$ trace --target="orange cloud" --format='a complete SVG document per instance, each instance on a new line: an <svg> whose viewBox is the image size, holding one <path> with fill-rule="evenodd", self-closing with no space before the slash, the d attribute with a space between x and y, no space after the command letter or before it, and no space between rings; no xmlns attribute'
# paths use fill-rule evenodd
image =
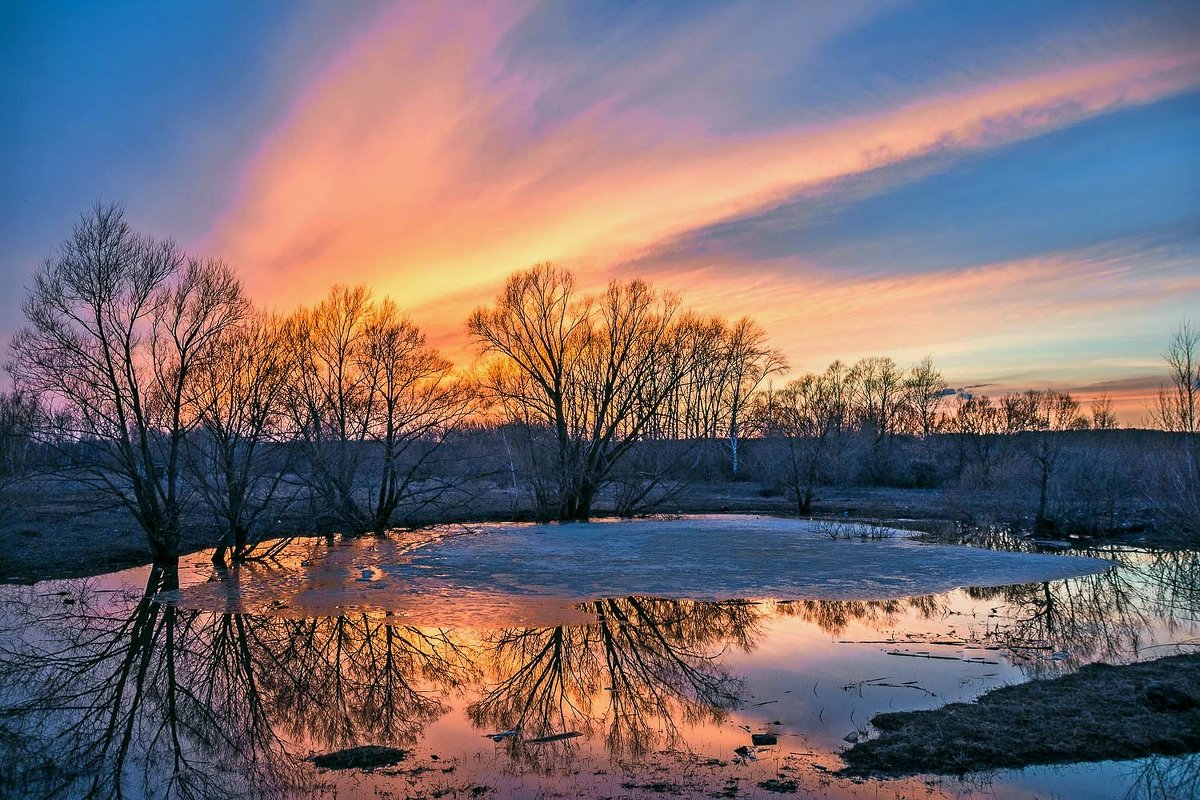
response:
<svg viewBox="0 0 1200 800"><path fill-rule="evenodd" d="M848 277L792 264L729 275L720 264L699 263L663 278L662 283L684 293L699 310L730 314L747 308L789 356L793 372L818 371L834 359L850 360L882 353L905 365L930 354L954 386L988 384L988 394L1046 386L1075 390L1084 401L1109 392L1127 424L1141 421L1163 369L1158 359L1120 357L1095 346L1098 341L1135 337L1146 330L1168 329L1162 322L1162 309L1175 307L1182 317L1190 299L1200 295L1200 276L1190 258L1165 252L1131 254L1096 248L967 269L887 277ZM1100 377L1125 379L1099 383Z"/></svg>
<svg viewBox="0 0 1200 800"><path fill-rule="evenodd" d="M244 169L237 194L202 247L237 264L255 297L281 308L315 299L333 282L366 282L410 310L434 341L460 357L466 351L461 325L472 305L489 300L505 274L538 261L552 259L577 267L596 283L609 277L609 267L679 234L844 176L940 150L986 147L1033 135L1115 107L1155 100L1196 85L1200 56L1149 53L977 85L855 118L732 137L713 134L699 122L666 119L653 108L600 99L575 114L539 127L529 123L543 90L536 76L507 69L500 43L521 17L521 8L474 4L450 13L437 4L389 11L308 88ZM980 271L852 283L764 275L731 289L718 263L665 278L701 304L731 315L753 312L791 349L804 348L806 361L847 355L846 317L870 319L907 353L921 341L987 342L986 324L970 299L983 293L1022 292L1030 280L1048 282L1047 297L1061 296L1060 280L1044 264L1003 265ZM1061 310L1027 295L1004 308L1031 323Z"/></svg>

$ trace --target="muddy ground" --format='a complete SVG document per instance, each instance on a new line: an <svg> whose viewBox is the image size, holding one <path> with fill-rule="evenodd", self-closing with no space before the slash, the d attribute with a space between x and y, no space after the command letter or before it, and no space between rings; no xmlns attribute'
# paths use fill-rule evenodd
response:
<svg viewBox="0 0 1200 800"><path fill-rule="evenodd" d="M1091 664L1068 676L1004 687L984 694L975 703L953 703L934 710L878 714L871 722L882 734L877 738L858 743L842 755L848 766L841 773L848 776L881 776L896 777L926 773L959 774L1038 765L1074 763L1200 752L1200 654L1187 654L1121 666Z"/></svg>

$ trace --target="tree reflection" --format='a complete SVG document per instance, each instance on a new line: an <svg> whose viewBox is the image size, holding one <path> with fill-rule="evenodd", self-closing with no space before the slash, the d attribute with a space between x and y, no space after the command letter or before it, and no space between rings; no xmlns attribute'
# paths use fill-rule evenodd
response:
<svg viewBox="0 0 1200 800"><path fill-rule="evenodd" d="M988 638L1006 645L1019 655L1033 647L1056 654L1054 659L1018 659L1033 677L1065 671L1094 660L1127 661L1139 657L1147 643L1146 636L1157 625L1173 636L1185 625L1196 625L1198 593L1194 582L1200 569L1195 552L1116 552L1108 550L1088 554L1116 559L1121 568L1092 575L1046 582L967 590L971 598L1003 601L1005 607L986 634Z"/></svg>
<svg viewBox="0 0 1200 800"><path fill-rule="evenodd" d="M640 759L662 745L685 748L688 726L720 723L744 703L745 682L723 663L729 650L754 651L775 616L798 618L836 636L857 621L882 630L909 621L945 619L964 608L952 595L861 601L713 602L636 597L595 600L578 607L596 618L590 624L508 628L473 634L398 625L390 616L366 613L302 619L181 609L158 601L161 592L177 587L177 573L158 568L132 597L108 594L87 582L64 584L72 593L60 597L41 587L5 587L0 623L0 795L103 798L295 795L313 775L302 759L313 752L371 744L410 749L429 726L448 712L454 695L467 697L467 720L484 733L521 729L501 743L517 770L551 770L572 753L579 739L536 744L531 739L575 731L598 736L611 757ZM1195 553L1102 553L1121 560L1122 568L1081 578L967 591L967 596L995 607L990 615L972 618L971 641L999 645L1013 655L1035 653L1021 666L1034 675L1060 671L1092 659L1127 660L1140 655L1156 631L1196 639L1199 564ZM236 597L239 567L222 574Z"/></svg>
<svg viewBox="0 0 1200 800"><path fill-rule="evenodd" d="M1138 760L1134 769L1130 771L1131 783L1125 795L1126 800L1160 800L1164 798L1194 798L1200 796L1200 754L1169 757L1155 756Z"/></svg>
<svg viewBox="0 0 1200 800"><path fill-rule="evenodd" d="M471 677L473 669L470 654L446 633L390 624L383 618L361 614L307 620L261 619L257 645L264 658L272 659L273 667L262 685L271 698L272 715L292 738L310 740L329 750L368 741L389 746L412 745L426 726L449 710L442 698L448 690L457 689Z"/></svg>
<svg viewBox="0 0 1200 800"><path fill-rule="evenodd" d="M7 641L3 657L8 678L2 711L13 787L31 795L103 798L143 795L148 797L277 796L296 782L288 763L272 756L279 746L262 704L254 701L250 688L254 685L251 661L237 648L212 648L211 620L154 601L157 592L177 586L177 574L172 569L154 568L140 600L124 614L109 614L102 595L82 595L82 610L45 618L45 605L36 598L22 607L8 609L9 634L24 634ZM40 625L31 635L31 622Z"/></svg>
<svg viewBox="0 0 1200 800"><path fill-rule="evenodd" d="M327 749L366 741L394 746L413 743L426 725L448 710L442 698L470 673L470 661L447 634L391 625L367 615L300 620L182 610L155 600L158 592L177 587L176 573L155 568L140 599L125 609L86 589L67 611L49 612L44 598L31 597L7 605L2 657L6 680L0 704L0 752L8 766L0 775L0 787L33 796L103 798L130 796L197 798L220 796L270 797L291 795L303 781L301 758L310 749Z"/></svg>
<svg viewBox="0 0 1200 800"><path fill-rule="evenodd" d="M944 611L944 602L935 595L924 595L906 598L878 600L815 600L781 601L776 604L776 609L781 615L798 617L817 626L823 631L832 635L839 635L853 622L863 622L877 628L894 625L901 616L915 612L921 619L928 619Z"/></svg>
<svg viewBox="0 0 1200 800"><path fill-rule="evenodd" d="M713 602L633 597L586 602L580 608L597 616L597 621L589 625L503 629L481 644L491 684L482 699L469 705L468 716L476 726L494 731L521 728L525 740L574 730L589 734L602 727L607 748L614 757L645 755L661 736L672 746L679 741L679 723L719 722L742 701L743 681L720 665L720 655L729 647L752 650L764 614L758 605L739 601ZM536 768L553 748L532 749L513 739L506 742L511 754Z"/></svg>

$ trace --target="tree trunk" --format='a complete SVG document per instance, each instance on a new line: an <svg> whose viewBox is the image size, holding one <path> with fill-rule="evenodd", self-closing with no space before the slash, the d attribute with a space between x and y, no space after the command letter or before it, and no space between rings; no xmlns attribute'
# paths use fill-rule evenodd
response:
<svg viewBox="0 0 1200 800"><path fill-rule="evenodd" d="M169 564L178 562L179 552L179 533L178 526L167 524L150 531L148 536L153 562L157 564Z"/></svg>
<svg viewBox="0 0 1200 800"><path fill-rule="evenodd" d="M590 485L586 484L579 488L572 517L576 521L587 521L590 517L590 511L594 495L594 488Z"/></svg>
<svg viewBox="0 0 1200 800"><path fill-rule="evenodd" d="M1050 526L1047 517L1048 493L1048 484L1050 475L1050 471L1048 465L1042 464L1039 482L1039 504L1034 526L1035 532L1045 532Z"/></svg>
<svg viewBox="0 0 1200 800"><path fill-rule="evenodd" d="M739 475L739 432L736 419L731 425L729 440L731 455L731 467L732 479L736 481Z"/></svg>

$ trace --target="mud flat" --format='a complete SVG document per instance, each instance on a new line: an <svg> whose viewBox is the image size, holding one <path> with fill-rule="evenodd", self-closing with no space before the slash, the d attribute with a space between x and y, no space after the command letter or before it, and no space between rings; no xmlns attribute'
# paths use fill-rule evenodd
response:
<svg viewBox="0 0 1200 800"><path fill-rule="evenodd" d="M1068 676L1004 687L988 692L972 703L953 703L934 710L876 714L871 723L882 735L856 744L842 755L847 764L840 775L898 777L923 773L957 774L1040 765L1078 763L1200 752L1200 654L1186 654L1126 665L1091 664Z"/></svg>

